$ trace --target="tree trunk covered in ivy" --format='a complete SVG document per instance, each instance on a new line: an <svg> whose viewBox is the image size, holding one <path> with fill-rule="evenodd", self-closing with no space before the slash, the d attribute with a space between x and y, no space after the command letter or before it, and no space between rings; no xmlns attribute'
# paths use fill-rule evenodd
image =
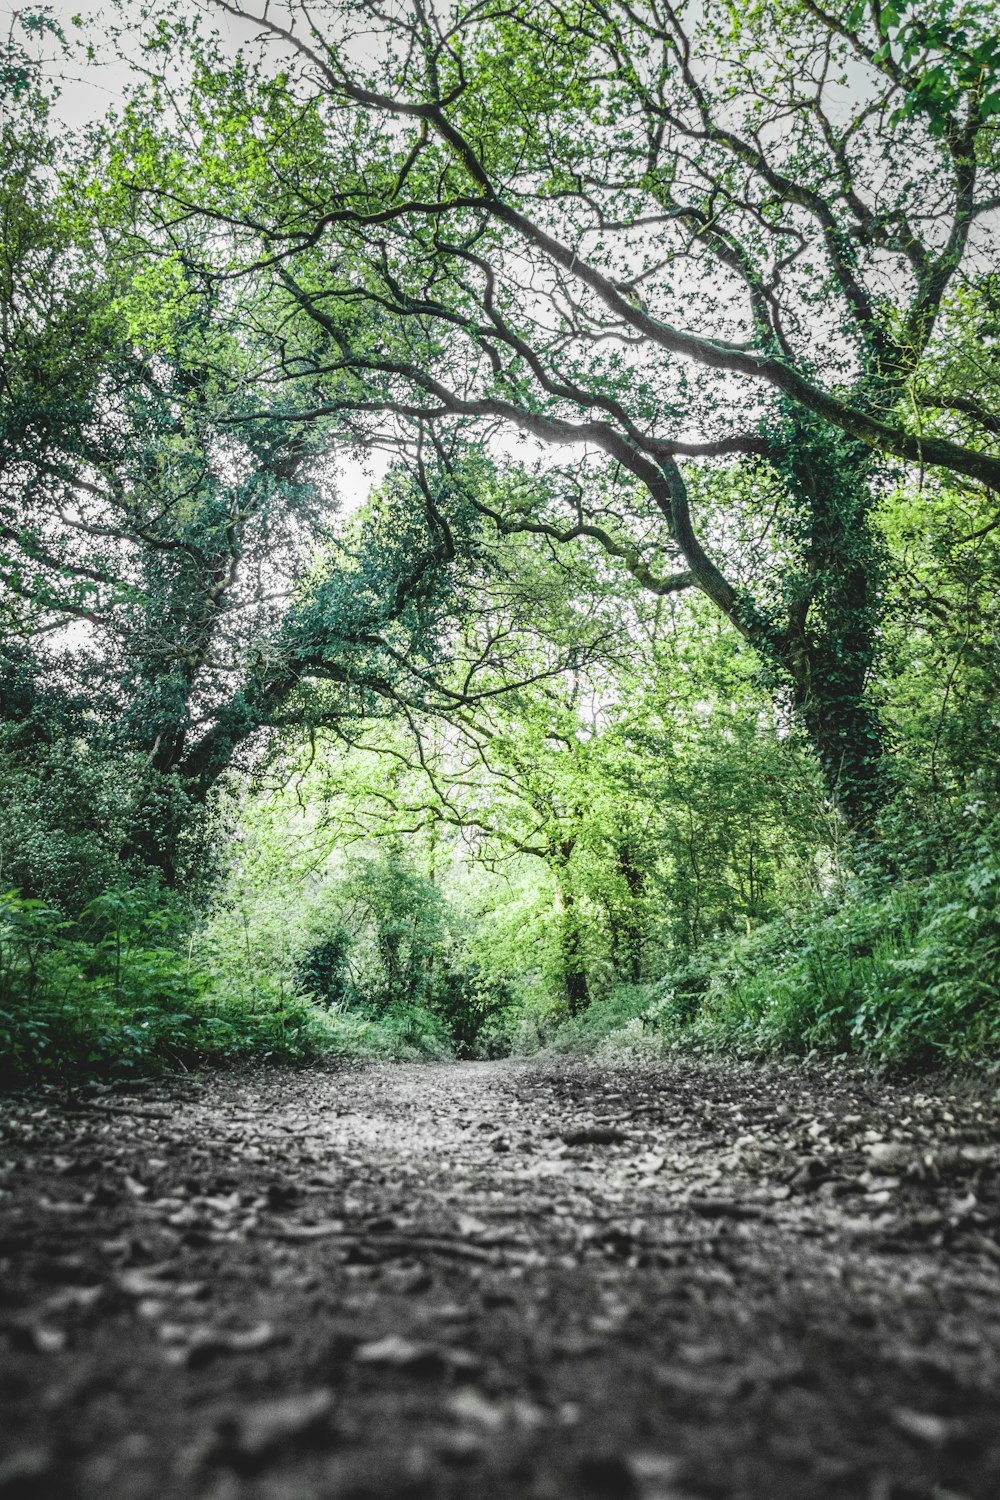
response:
<svg viewBox="0 0 1000 1500"><path fill-rule="evenodd" d="M789 422L777 468L794 504L787 536L796 559L784 579L787 612L784 630L765 642L765 653L791 676L793 708L817 755L828 794L854 833L867 836L888 795L892 780L886 763L884 730L870 690L880 648L885 572L884 546L874 526L870 455L859 445L799 414Z"/></svg>
<svg viewBox="0 0 1000 1500"><path fill-rule="evenodd" d="M642 907L645 882L645 873L636 860L635 853L630 842L622 840L616 848L617 869L627 892L614 925L613 938L613 956L616 970L631 983L638 984L642 976L642 952L645 935L645 925Z"/></svg>

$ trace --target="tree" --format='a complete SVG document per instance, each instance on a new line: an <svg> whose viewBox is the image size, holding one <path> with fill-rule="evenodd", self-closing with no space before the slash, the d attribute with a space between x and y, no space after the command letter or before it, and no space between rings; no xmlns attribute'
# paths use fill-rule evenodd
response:
<svg viewBox="0 0 1000 1500"><path fill-rule="evenodd" d="M127 805L108 827L122 861L156 869L172 885L190 876L202 851L198 828L213 790L237 757L290 714L299 722L371 712L375 704L428 700L448 623L456 543L434 508L435 476L424 469L414 486L390 488L368 534L351 553L335 550L331 423L313 424L306 433L287 422L289 390L269 391L253 329L220 289L200 286L177 241L173 257L151 257L121 202L86 157L53 140L44 101L31 94L4 116L4 147L11 169L0 188L2 221L0 345L4 398L0 419L0 560L6 627L0 665L11 687L4 703L19 731L5 740L14 755L29 719L35 735L57 715L60 765L72 750L129 768ZM7 873L32 888L32 859L11 852Z"/></svg>
<svg viewBox="0 0 1000 1500"><path fill-rule="evenodd" d="M883 733L867 688L879 647L885 564L872 515L889 461L939 466L979 486L1000 482L989 411L937 375L949 312L991 252L979 229L998 203L998 52L987 8L974 0L941 6L787 0L777 7L576 2L566 6L410 6L397 10L329 3L257 19L276 59L232 61L195 39L197 148L169 138L157 147L139 109L131 119L147 165L129 176L168 221L209 219L233 231L224 271L267 281L272 325L283 328L275 377L311 381L314 399L297 410L303 423L333 414L371 433L515 429L556 449L585 447L587 460L566 462L561 504L501 515L504 527L537 527L557 540L589 535L655 594L699 588L751 642L790 690L834 795L855 827L868 828L886 794ZM757 525L768 567L748 581L727 553L725 527L734 516ZM161 28L164 57L192 43L184 28ZM703 498L725 489L721 529ZM241 4L215 0L217 10L246 19Z"/></svg>
<svg viewBox="0 0 1000 1500"><path fill-rule="evenodd" d="M4 218L2 356L5 389L0 425L0 563L8 604L7 650L40 684L73 681L90 715L88 738L134 763L133 815L123 850L173 877L182 865L183 803L201 804L241 738L219 730L241 716L252 729L252 644L272 636L304 549L317 535L317 487L307 462L326 439L316 431L309 446L279 422L240 427L240 389L246 387L253 351L241 347L218 300L190 300L182 272L170 278L135 254L127 224L73 206L81 169L51 140L43 109L30 100L18 119L4 121L11 172L0 190ZM84 259L96 268L86 280L78 272Z"/></svg>
<svg viewBox="0 0 1000 1500"><path fill-rule="evenodd" d="M319 761L336 767L320 777L329 794L328 837L344 846L358 840L387 841L395 851L422 835L428 844L428 874L434 879L440 833L457 834L470 857L488 864L518 856L539 858L550 876L558 917L561 968L570 1009L582 1008L587 998L586 964L574 886L573 856L584 820L577 699L604 663L625 651L621 601L611 599L604 580L580 558L572 570L532 538L499 538L479 520L475 572L466 557L463 586L449 599L446 653L435 670L432 695L398 700L395 714L372 723L373 715L340 720L329 727L348 752L344 761L329 749L330 735L320 738ZM358 516L345 541L345 551L360 540L367 550L382 496Z"/></svg>
<svg viewBox="0 0 1000 1500"><path fill-rule="evenodd" d="M480 951L501 948L528 990L534 982L571 1014L578 1013L616 981L641 982L670 956L685 955L719 934L767 921L826 833L798 738L775 718L733 631L697 594L655 601L635 585L624 591L599 548L553 549L548 539L519 535L492 541L492 588L483 590L453 639L452 685L464 682L469 658L482 663L478 695L428 713L412 710L375 721L349 720L315 736L306 756L286 746L274 762L286 809L275 847L302 844L312 869L348 850L382 848L419 866L459 905L469 905ZM522 924L511 942L494 931L514 889L523 893ZM568 639L577 642L577 661L554 671ZM513 680L516 661L521 685L490 693Z"/></svg>
<svg viewBox="0 0 1000 1500"><path fill-rule="evenodd" d="M904 806L909 817L920 806L928 840L923 854L934 862L949 844L965 842L970 828L990 819L1000 791L1000 728L996 680L1000 649L1000 524L994 498L953 484L925 485L920 495L903 491L886 506L884 519L893 560L886 614L886 641L894 667L887 693L886 718L901 747L901 775L906 791Z"/></svg>
<svg viewBox="0 0 1000 1500"><path fill-rule="evenodd" d="M557 673L585 653L567 634L545 659L495 651L488 634L461 647L463 621L499 592L513 601L518 588L485 547L479 513L456 488L454 468L418 457L412 475L393 471L359 527L337 534L332 450L340 435L335 423L290 424L292 389L271 389L250 303L200 283L191 268L191 237L167 259L149 253L123 205L100 175L83 191L89 165L60 149L49 134L43 103L29 99L18 128L7 122L12 171L0 189L4 221L2 346L5 399L0 417L0 562L8 624L2 654L9 783L20 787L25 733L59 743L51 774L65 777L66 758L95 756L82 781L104 765L110 786L125 769L128 793L107 831L123 864L155 869L172 885L190 879L204 851L204 813L221 778L271 731L292 726L298 735L326 724L414 711L450 714L530 677ZM8 877L33 890L38 875L38 836L17 842L15 817L4 841ZM85 281L76 272L84 257L100 269ZM532 630L522 613L513 634Z"/></svg>

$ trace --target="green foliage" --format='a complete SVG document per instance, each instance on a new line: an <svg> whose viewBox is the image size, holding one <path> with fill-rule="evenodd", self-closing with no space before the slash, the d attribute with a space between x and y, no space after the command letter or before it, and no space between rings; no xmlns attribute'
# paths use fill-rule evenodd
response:
<svg viewBox="0 0 1000 1500"><path fill-rule="evenodd" d="M453 1049L460 1056L476 1056L481 1039L508 999L501 982L484 978L477 965L462 954L454 916L437 886L400 857L380 853L372 857L353 856L341 875L330 878L322 894L321 908L327 919L337 922L330 935L308 949L296 966L297 986L307 994L371 1018L408 1047L421 1049L423 1037L431 1054Z"/></svg>
<svg viewBox="0 0 1000 1500"><path fill-rule="evenodd" d="M355 996L349 965L350 936L341 928L307 950L296 965L295 980L297 988L310 999L328 1005L350 1005Z"/></svg>
<svg viewBox="0 0 1000 1500"><path fill-rule="evenodd" d="M615 1040L637 1022L641 1027L650 1008L650 988L647 984L634 986L620 984L576 1016L567 1017L564 1012L529 1010L522 1015L514 1040L515 1051L530 1055L542 1052L558 1054L591 1054Z"/></svg>
<svg viewBox="0 0 1000 1500"><path fill-rule="evenodd" d="M503 1016L511 998L501 976L485 971L468 944L467 922L439 886L416 868L413 858L378 846L346 854L335 847L317 861L318 829L304 821L297 799L290 808L266 802L250 813L240 867L220 886L207 923L194 939L194 962L213 971L217 984L251 1001L261 984L280 994L303 996L318 1006L333 1027L353 1029L361 1048L382 1055L478 1055L502 1047ZM298 869L299 839L306 865Z"/></svg>
<svg viewBox="0 0 1000 1500"><path fill-rule="evenodd" d="M882 64L894 62L897 52L908 84L902 103L891 116L892 125L921 113L927 118L932 135L941 136L954 128L963 102L971 96L982 120L1000 112L1000 37L997 33L993 6L980 0L940 0L930 5L924 0L896 0L879 8L878 27L885 40L875 56ZM849 24L857 25L863 12L859 6L849 13Z"/></svg>
<svg viewBox="0 0 1000 1500"><path fill-rule="evenodd" d="M374 1032L382 1038L382 1048L386 1055L406 1060L425 1059L443 1060L453 1055L453 1036L446 1021L442 1016L423 1005L404 1000L389 1006L382 1014Z"/></svg>
<svg viewBox="0 0 1000 1500"><path fill-rule="evenodd" d="M886 645L894 669L886 685L886 716L900 748L897 765L901 799L886 825L886 835L896 846L912 848L921 829L925 867L931 869L965 840L970 818L989 821L1000 794L1000 697L997 690L997 664L1000 660L1000 534L993 497L946 487L926 486L921 494L905 492L895 496L881 517L895 559L886 624Z"/></svg>
<svg viewBox="0 0 1000 1500"><path fill-rule="evenodd" d="M19 101L40 87L42 70L37 57L30 48L30 43L40 38L54 38L65 50L66 42L64 32L50 6L34 5L13 13L8 19L6 36L0 40L0 101L7 99Z"/></svg>
<svg viewBox="0 0 1000 1500"><path fill-rule="evenodd" d="M1000 1055L1000 845L995 828L953 869L883 887L859 880L837 902L808 906L746 937L702 951L695 962L646 987L619 991L580 1026L562 1028L551 1043L559 1048L604 1045L651 1051L672 1047L699 1050L723 1049L746 1055L819 1052L860 1055L880 1064L932 1066L994 1060Z"/></svg>
<svg viewBox="0 0 1000 1500"><path fill-rule="evenodd" d="M301 47L328 45L330 67L312 72L284 30L234 51L194 19L141 12L150 67L116 118L78 140L52 130L34 45L65 40L45 8L22 12L0 54L4 178L0 185L0 881L0 994L6 1078L176 1066L243 1056L485 1056L518 1047L688 1046L850 1052L889 1062L962 1061L996 1053L998 768L998 276L980 218L1000 190L996 124L1000 48L986 0L898 0L880 5L715 0L653 12L594 4L451 8L447 42L396 13L322 0ZM346 522L337 516L336 455L376 447L395 456L380 488ZM530 436L512 459L501 428Z"/></svg>
<svg viewBox="0 0 1000 1500"><path fill-rule="evenodd" d="M192 896L210 864L208 819L175 775L160 773L131 747L122 745L106 715L97 716L85 696L48 681L26 653L9 644L0 648L0 880L28 896L40 898L69 915L77 915L85 904L108 887L148 879L150 861L144 860L136 842L139 825L146 847L168 844L173 872L183 877Z"/></svg>
<svg viewBox="0 0 1000 1500"><path fill-rule="evenodd" d="M178 914L157 902L155 891L114 890L93 899L75 924L42 901L7 892L0 900L0 1083L109 1074L126 1076L205 1064L220 1065L247 1058L301 1063L337 1049L337 1037L326 1028L319 1014L295 998L260 997L254 1006L218 990L178 945Z"/></svg>

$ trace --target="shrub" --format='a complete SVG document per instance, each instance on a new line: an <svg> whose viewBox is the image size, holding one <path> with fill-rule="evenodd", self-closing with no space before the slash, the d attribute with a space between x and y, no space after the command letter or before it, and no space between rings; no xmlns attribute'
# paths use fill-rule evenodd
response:
<svg viewBox="0 0 1000 1500"><path fill-rule="evenodd" d="M177 914L151 904L149 891L110 891L89 904L75 924L44 903L9 892L0 897L0 1081L8 1083L34 1078L159 1071L206 1061L229 1062L246 1056L298 1062L335 1047L335 1041L315 1010L301 1001L272 995L254 1005L227 997L167 939L177 935Z"/></svg>
<svg viewBox="0 0 1000 1500"><path fill-rule="evenodd" d="M349 1005L357 999L357 993L351 977L349 958L351 941L348 933L341 928L333 931L329 937L308 949L296 966L295 981L298 988L305 995L328 1006Z"/></svg>
<svg viewBox="0 0 1000 1500"><path fill-rule="evenodd" d="M917 1065L970 1062L1000 1057L1000 853L995 836L984 836L956 868L884 886L874 877L861 881L837 904L815 904L768 923L753 934L705 949L649 986L619 987L608 1000L560 1026L548 1045L557 1050L589 1050L605 1045L724 1050L746 1055L822 1052L860 1055L883 1063Z"/></svg>

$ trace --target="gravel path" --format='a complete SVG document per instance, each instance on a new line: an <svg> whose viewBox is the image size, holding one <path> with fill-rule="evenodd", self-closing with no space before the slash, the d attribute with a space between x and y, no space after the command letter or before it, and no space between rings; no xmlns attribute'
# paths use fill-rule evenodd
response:
<svg viewBox="0 0 1000 1500"><path fill-rule="evenodd" d="M7 1100L0 1143L1 1500L432 1500L785 1500L994 1500L1000 1490L1000 1112L995 1086L919 1081L890 1085L861 1070L681 1063L650 1067L498 1062L238 1074Z"/></svg>

